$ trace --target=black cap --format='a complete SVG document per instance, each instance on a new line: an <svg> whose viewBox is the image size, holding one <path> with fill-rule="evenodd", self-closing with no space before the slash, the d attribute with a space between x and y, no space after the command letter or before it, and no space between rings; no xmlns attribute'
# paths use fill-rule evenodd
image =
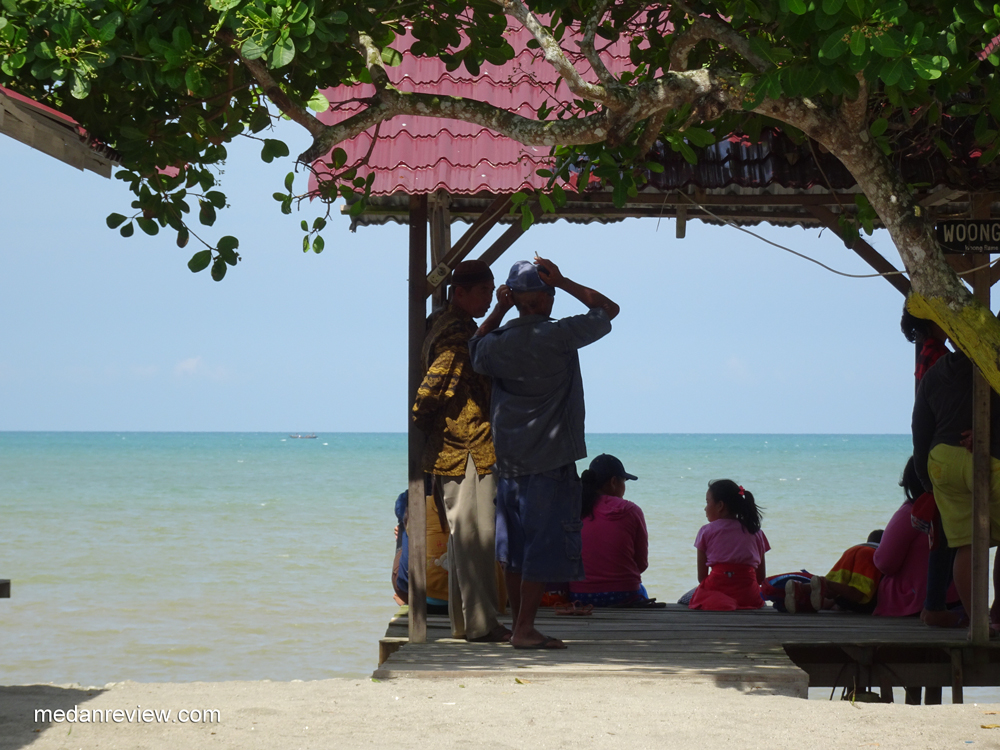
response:
<svg viewBox="0 0 1000 750"><path fill-rule="evenodd" d="M602 484L610 479L614 477L619 477L629 480L638 480L637 476L626 472L622 463L617 457L609 454L601 454L593 459L588 468L594 473L598 484Z"/></svg>

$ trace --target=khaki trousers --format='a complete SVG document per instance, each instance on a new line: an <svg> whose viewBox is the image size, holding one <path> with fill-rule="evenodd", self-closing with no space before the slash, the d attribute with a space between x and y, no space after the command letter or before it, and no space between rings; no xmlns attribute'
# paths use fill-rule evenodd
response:
<svg viewBox="0 0 1000 750"><path fill-rule="evenodd" d="M449 611L453 637L474 639L486 635L498 625L498 594L496 580L495 545L495 508L496 480L493 474L479 476L471 454L467 458L465 477L435 477L440 482L447 520L450 528L449 549Z"/></svg>

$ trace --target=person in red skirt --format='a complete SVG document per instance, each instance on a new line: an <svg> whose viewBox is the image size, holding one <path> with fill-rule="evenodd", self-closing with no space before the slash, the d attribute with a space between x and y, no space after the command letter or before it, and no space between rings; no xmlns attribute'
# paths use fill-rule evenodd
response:
<svg viewBox="0 0 1000 750"><path fill-rule="evenodd" d="M709 522L699 530L694 545L697 549L697 569L699 584L688 605L692 609L726 611L761 608L764 603L760 593L760 584L765 580L765 553L771 548L761 528L761 511L756 505L752 494L732 480L724 479L710 482L706 496L705 514Z"/></svg>

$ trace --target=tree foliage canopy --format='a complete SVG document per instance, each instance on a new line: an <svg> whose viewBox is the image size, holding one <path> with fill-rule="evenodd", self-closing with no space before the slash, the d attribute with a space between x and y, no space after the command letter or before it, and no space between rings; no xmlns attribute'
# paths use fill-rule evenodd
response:
<svg viewBox="0 0 1000 750"><path fill-rule="evenodd" d="M152 235L169 226L183 248L196 222L210 226L226 203L215 168L227 158L226 145L239 136L259 139L265 162L289 155L287 146L267 133L276 116L287 117L308 130L314 144L298 157L305 166L331 152L330 173L321 179L319 194L329 202L344 196L362 210L371 181L362 179L335 146L385 120L405 113L446 117L477 123L529 145L549 145L557 154L555 180L581 165L613 187L618 202L636 194L649 167L645 156L658 140L693 161L698 148L732 132L754 133L775 123L795 138L807 138L840 158L865 195L842 220L869 227L876 216L890 232L910 275L919 308L939 321L961 347L1000 350L1000 324L982 313L940 255L930 226L898 169L902 160L953 148L956 122L973 133L967 144L988 176L1000 149L999 6L976 0L733 0L657 3L629 0L379 0L0 0L0 84L63 110L123 156L121 178L134 193L133 216L113 214L108 223L127 236L137 227ZM483 101L397 90L385 70L401 60L394 43L403 32L413 34L412 54L439 58L450 68L462 66L475 75L484 62L503 63L516 54L504 33L510 27L528 29L540 63L552 66L573 96L572 104L543 109L528 119ZM322 91L355 83L373 83L375 90L360 112L335 125L325 125L313 115L329 105ZM238 260L236 237L208 240L188 263L192 270L210 269L217 280ZM628 44L630 68L614 74L605 67L600 49L611 42ZM323 218L304 226L304 249L322 250ZM291 172L275 198L285 213L292 212L295 176ZM1000 386L995 356L990 381Z"/></svg>

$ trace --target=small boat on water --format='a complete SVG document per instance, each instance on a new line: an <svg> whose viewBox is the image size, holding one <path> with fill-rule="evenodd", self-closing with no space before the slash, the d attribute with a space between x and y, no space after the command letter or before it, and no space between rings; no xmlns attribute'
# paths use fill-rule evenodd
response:
<svg viewBox="0 0 1000 750"><path fill-rule="evenodd" d="M314 434L290 434L288 438L303 439L316 439L318 435Z"/></svg>

